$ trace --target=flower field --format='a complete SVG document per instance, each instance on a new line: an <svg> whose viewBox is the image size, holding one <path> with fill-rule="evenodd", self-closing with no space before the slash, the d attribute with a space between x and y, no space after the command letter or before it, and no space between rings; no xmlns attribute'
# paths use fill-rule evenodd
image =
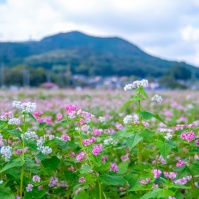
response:
<svg viewBox="0 0 199 199"><path fill-rule="evenodd" d="M147 199L151 198L186 199L199 199L199 101L197 92L180 91L160 92L148 92L145 88L148 83L141 80L125 86L124 91L110 91L86 90L82 91L64 90L29 90L0 92L0 199L90 199Z"/></svg>

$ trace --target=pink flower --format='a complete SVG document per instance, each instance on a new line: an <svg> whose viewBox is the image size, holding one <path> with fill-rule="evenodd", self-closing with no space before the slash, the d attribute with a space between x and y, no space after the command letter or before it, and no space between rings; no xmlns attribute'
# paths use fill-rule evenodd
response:
<svg viewBox="0 0 199 199"><path fill-rule="evenodd" d="M77 107L73 105L67 104L65 108L66 108L66 113L69 114L72 112L76 111Z"/></svg>
<svg viewBox="0 0 199 199"><path fill-rule="evenodd" d="M33 185L32 184L28 184L26 188L27 193L28 192L31 192L33 187Z"/></svg>
<svg viewBox="0 0 199 199"><path fill-rule="evenodd" d="M148 183L144 180L141 180L140 183L142 185L144 185Z"/></svg>
<svg viewBox="0 0 199 199"><path fill-rule="evenodd" d="M70 138L67 134L63 134L65 135L62 135L61 139L65 141L71 140L70 139Z"/></svg>
<svg viewBox="0 0 199 199"><path fill-rule="evenodd" d="M34 111L33 116L38 119L41 115L41 112L35 112Z"/></svg>
<svg viewBox="0 0 199 199"><path fill-rule="evenodd" d="M181 179L179 179L175 181L175 184L179 184L183 185L187 183L187 179L184 177Z"/></svg>
<svg viewBox="0 0 199 199"><path fill-rule="evenodd" d="M181 160L178 160L178 162L176 164L177 167L181 167L184 166L185 162Z"/></svg>
<svg viewBox="0 0 199 199"><path fill-rule="evenodd" d="M58 178L53 176L50 178L50 183L47 185L50 187L54 187L58 182Z"/></svg>
<svg viewBox="0 0 199 199"><path fill-rule="evenodd" d="M156 169L152 170L153 175L154 173L154 178L158 178L161 174L163 172L159 171L161 170Z"/></svg>
<svg viewBox="0 0 199 199"><path fill-rule="evenodd" d="M119 130L123 130L124 126L123 128L122 124L116 124L116 129Z"/></svg>
<svg viewBox="0 0 199 199"><path fill-rule="evenodd" d="M39 118L38 117L37 122L42 123L44 121L43 118Z"/></svg>
<svg viewBox="0 0 199 199"><path fill-rule="evenodd" d="M93 135L97 136L101 136L102 130L103 129L94 129L92 133Z"/></svg>
<svg viewBox="0 0 199 199"><path fill-rule="evenodd" d="M190 142L194 139L195 135L196 134L192 131L190 132L185 132L181 134L181 138L184 139L185 139L189 142Z"/></svg>
<svg viewBox="0 0 199 199"><path fill-rule="evenodd" d="M61 113L58 113L56 117L58 121L62 120L63 117Z"/></svg>
<svg viewBox="0 0 199 199"><path fill-rule="evenodd" d="M177 199L175 197L169 196L168 199Z"/></svg>
<svg viewBox="0 0 199 199"><path fill-rule="evenodd" d="M40 182L40 177L36 175L35 176L34 175L32 179L33 181L34 182Z"/></svg>
<svg viewBox="0 0 199 199"><path fill-rule="evenodd" d="M196 140L195 142L198 147L199 145L199 140Z"/></svg>
<svg viewBox="0 0 199 199"><path fill-rule="evenodd" d="M51 124L52 122L52 121L51 117L47 117L46 119L45 117L45 121L47 124Z"/></svg>
<svg viewBox="0 0 199 199"><path fill-rule="evenodd" d="M79 182L82 183L83 183L87 180L83 177L81 177L80 179L79 177Z"/></svg>
<svg viewBox="0 0 199 199"><path fill-rule="evenodd" d="M100 151L104 149L103 145L101 144L97 145L96 144L93 148L92 153L96 156L100 154L98 153L102 152Z"/></svg>
<svg viewBox="0 0 199 199"><path fill-rule="evenodd" d="M118 172L118 167L116 163L111 163L110 172Z"/></svg>
<svg viewBox="0 0 199 199"><path fill-rule="evenodd" d="M82 189L83 188L78 188L75 193L78 194Z"/></svg>
<svg viewBox="0 0 199 199"><path fill-rule="evenodd" d="M79 162L83 160L84 158L84 154L85 156L84 152L80 152L76 157L77 161Z"/></svg>
<svg viewBox="0 0 199 199"><path fill-rule="evenodd" d="M102 162L104 163L108 158L108 156L106 155L102 157Z"/></svg>
<svg viewBox="0 0 199 199"><path fill-rule="evenodd" d="M128 153L125 155L121 156L121 160L124 161L122 162L130 160L129 157L129 153Z"/></svg>

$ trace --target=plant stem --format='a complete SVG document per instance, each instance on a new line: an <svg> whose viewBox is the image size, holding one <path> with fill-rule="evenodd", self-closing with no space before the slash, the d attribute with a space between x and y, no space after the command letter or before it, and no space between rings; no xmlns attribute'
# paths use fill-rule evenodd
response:
<svg viewBox="0 0 199 199"><path fill-rule="evenodd" d="M21 173L20 178L20 199L22 199L23 189L23 183L24 169L24 165L22 165ZM25 142L24 144L25 138L24 137L25 127L25 123L26 119L24 114L24 127L22 133L23 133L22 136L23 134L22 139L22 161L23 163L25 158L24 157L25 155L24 154Z"/></svg>

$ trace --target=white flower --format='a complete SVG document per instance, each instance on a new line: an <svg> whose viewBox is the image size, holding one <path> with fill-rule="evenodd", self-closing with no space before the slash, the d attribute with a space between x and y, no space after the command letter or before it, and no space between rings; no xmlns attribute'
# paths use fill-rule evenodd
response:
<svg viewBox="0 0 199 199"><path fill-rule="evenodd" d="M151 98L152 101L160 103L163 101L162 97L156 94L156 95Z"/></svg>
<svg viewBox="0 0 199 199"><path fill-rule="evenodd" d="M174 136L170 133L167 133L166 136L163 137L167 140L168 140L172 138Z"/></svg>
<svg viewBox="0 0 199 199"><path fill-rule="evenodd" d="M127 115L123 120L124 124L128 124L132 122L133 120L133 116L131 115Z"/></svg>
<svg viewBox="0 0 199 199"><path fill-rule="evenodd" d="M36 107L36 103L26 102L22 103L19 101L13 101L12 104L13 107L18 109L22 109L22 113L23 111L30 112L34 112L35 111L37 106Z"/></svg>
<svg viewBox="0 0 199 199"><path fill-rule="evenodd" d="M8 124L13 125L19 125L21 123L19 119L17 118L11 118L10 120L9 118Z"/></svg>
<svg viewBox="0 0 199 199"><path fill-rule="evenodd" d="M161 128L160 127L159 132L164 133L171 133L169 134L173 133L173 130L171 129L165 128Z"/></svg>
<svg viewBox="0 0 199 199"><path fill-rule="evenodd" d="M3 182L3 180L0 180L0 184L4 183Z"/></svg>
<svg viewBox="0 0 199 199"><path fill-rule="evenodd" d="M37 140L37 146L38 148L36 149L41 150L41 148L43 145L44 141L40 139L41 140Z"/></svg>
<svg viewBox="0 0 199 199"><path fill-rule="evenodd" d="M105 122L107 120L103 117L99 117L99 121L101 122Z"/></svg>
<svg viewBox="0 0 199 199"><path fill-rule="evenodd" d="M36 133L33 131L28 131L24 133L25 139L28 140L32 138L37 138L38 137ZM22 136L23 138L23 135Z"/></svg>
<svg viewBox="0 0 199 199"><path fill-rule="evenodd" d="M125 91L130 90L132 90L134 88L132 84L129 84L125 85L124 89Z"/></svg>
<svg viewBox="0 0 199 199"><path fill-rule="evenodd" d="M1 153L4 158L5 162L8 162L12 155L11 149L13 148L9 146L3 146L1 149L0 153Z"/></svg>
<svg viewBox="0 0 199 199"><path fill-rule="evenodd" d="M13 107L19 109L21 109L21 102L19 101L13 101L12 104Z"/></svg>
<svg viewBox="0 0 199 199"><path fill-rule="evenodd" d="M48 146L42 146L41 148L41 152L44 154L48 154L52 153L52 148L51 148Z"/></svg>
<svg viewBox="0 0 199 199"><path fill-rule="evenodd" d="M132 88L144 87L142 88L148 87L148 80L144 79L140 81L138 81L138 80L133 82L132 86L134 87Z"/></svg>

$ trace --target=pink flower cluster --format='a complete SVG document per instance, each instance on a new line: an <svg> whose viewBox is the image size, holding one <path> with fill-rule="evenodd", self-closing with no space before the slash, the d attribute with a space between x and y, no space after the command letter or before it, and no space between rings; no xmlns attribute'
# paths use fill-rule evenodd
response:
<svg viewBox="0 0 199 199"><path fill-rule="evenodd" d="M153 169L152 172L154 174L154 178L158 178L161 174L162 172L161 171L157 169Z"/></svg>
<svg viewBox="0 0 199 199"><path fill-rule="evenodd" d="M99 155L99 154L104 148L102 144L98 144L98 145L93 146L93 148L92 152L95 156Z"/></svg>
<svg viewBox="0 0 199 199"><path fill-rule="evenodd" d="M54 176L53 175L50 179L50 181L48 185L49 187L53 187L57 185L56 184L58 183L58 178Z"/></svg>
<svg viewBox="0 0 199 199"><path fill-rule="evenodd" d="M178 160L178 162L176 164L177 167L181 167L184 166L185 162L182 160Z"/></svg>
<svg viewBox="0 0 199 199"><path fill-rule="evenodd" d="M108 159L108 156L106 155L102 157L102 161L103 163L107 161L106 160Z"/></svg>
<svg viewBox="0 0 199 199"><path fill-rule="evenodd" d="M76 158L78 162L81 162L84 158L84 154L85 156L84 152L79 152L81 153L77 154Z"/></svg>
<svg viewBox="0 0 199 199"><path fill-rule="evenodd" d="M13 118L13 113L11 112L6 112L2 114L0 118L0 120L5 120Z"/></svg>
<svg viewBox="0 0 199 199"><path fill-rule="evenodd" d="M121 160L124 161L122 162L130 160L129 157L129 153L128 153L125 155L121 156Z"/></svg>
<svg viewBox="0 0 199 199"><path fill-rule="evenodd" d="M196 126L193 124L179 124L177 125L176 125L175 129L178 130L182 130L186 128L192 128Z"/></svg>
<svg viewBox="0 0 199 199"><path fill-rule="evenodd" d="M83 177L81 177L80 179L79 177L79 182L82 183L83 183L87 180Z"/></svg>
<svg viewBox="0 0 199 199"><path fill-rule="evenodd" d="M111 163L110 170L110 172L118 172L118 167L116 163Z"/></svg>
<svg viewBox="0 0 199 199"><path fill-rule="evenodd" d="M103 129L93 129L92 134L96 136L101 136L102 130Z"/></svg>
<svg viewBox="0 0 199 199"><path fill-rule="evenodd" d="M187 183L187 178L184 177L175 181L175 184L179 184L183 185Z"/></svg>
<svg viewBox="0 0 199 199"><path fill-rule="evenodd" d="M95 137L90 137L92 138L84 139L83 138L82 143L84 146L88 146L97 140L96 139Z"/></svg>
<svg viewBox="0 0 199 199"><path fill-rule="evenodd" d="M69 138L68 134L63 134L61 137L62 140L66 141L70 140L70 136Z"/></svg>
<svg viewBox="0 0 199 199"><path fill-rule="evenodd" d="M141 180L140 183L141 185L145 185L149 183L151 180L151 178L146 178L146 180Z"/></svg>
<svg viewBox="0 0 199 199"><path fill-rule="evenodd" d="M164 172L164 175L166 178L175 179L177 175L177 172Z"/></svg>
<svg viewBox="0 0 199 199"><path fill-rule="evenodd" d="M181 138L187 140L188 142L192 142L190 141L194 140L195 134L192 130L191 132L185 132L181 134Z"/></svg>

